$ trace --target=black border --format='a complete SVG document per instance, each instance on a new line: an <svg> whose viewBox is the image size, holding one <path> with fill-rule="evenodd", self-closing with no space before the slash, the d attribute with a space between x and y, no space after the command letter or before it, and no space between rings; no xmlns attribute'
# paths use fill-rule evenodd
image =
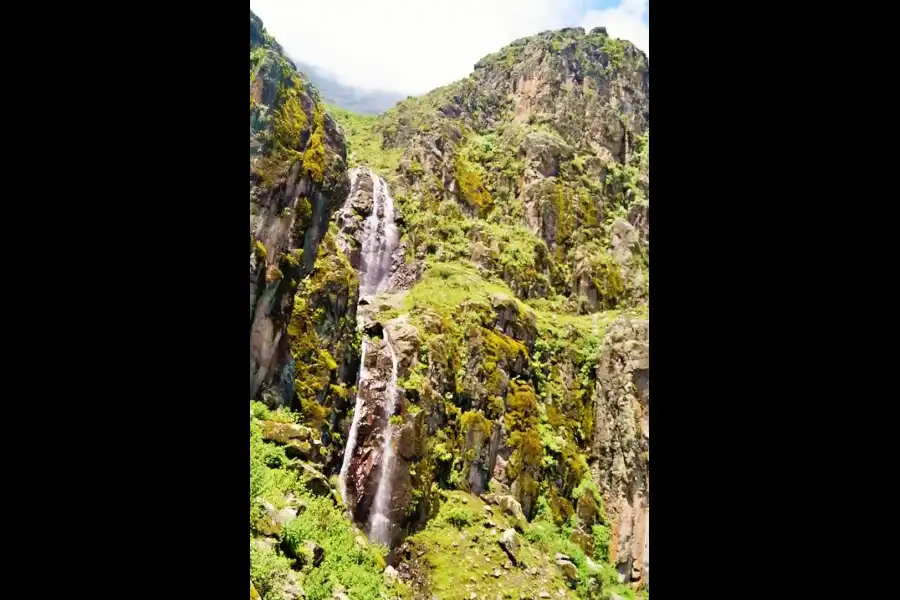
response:
<svg viewBox="0 0 900 600"><path fill-rule="evenodd" d="M833 507L836 492L814 481L835 438L822 438L828 424L855 429L844 421L865 410L826 410L827 398L848 397L835 381L853 348L836 341L865 294L884 286L884 274L867 272L857 254L849 267L847 248L862 243L869 259L879 252L866 181L890 174L875 146L884 109L873 98L887 85L880 63L889 55L877 44L892 40L871 21L861 30L845 10L828 19L824 8L809 2L794 14L785 6L680 0L652 3L651 189L654 200L651 287L652 406L654 595L668 598L699 591L784 590L783 579L810 592L817 582L802 576L816 529L801 524L821 499ZM176 8L146 6L116 24L109 12L84 12L61 25L84 46L51 47L47 65L66 73L33 99L36 114L79 123L69 139L55 131L37 158L63 159L66 181L80 183L85 195L62 198L69 211L61 228L87 247L84 256L73 260L53 237L52 264L71 263L71 283L54 282L51 322L66 321L78 334L53 326L45 338L54 360L81 376L80 394L56 393L44 423L59 430L52 463L62 471L51 487L70 518L63 568L93 582L90 587L132 595L227 598L247 584L246 491L247 282L246 205L239 197L247 185L247 22L243 8L184 4ZM822 543L833 565L850 544ZM62 177L44 160L34 181ZM61 550L54 538L40 538L40 548ZM66 98L65 112L47 113L46 95L55 109ZM28 381L50 383L46 370ZM819 319L817 305L833 316Z"/></svg>

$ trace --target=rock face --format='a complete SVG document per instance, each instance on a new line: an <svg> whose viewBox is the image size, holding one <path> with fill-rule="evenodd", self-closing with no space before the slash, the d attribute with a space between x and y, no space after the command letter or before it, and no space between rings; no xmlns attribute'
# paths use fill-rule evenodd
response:
<svg viewBox="0 0 900 600"><path fill-rule="evenodd" d="M470 245L469 258L505 281L521 299L543 298L558 294L573 296L574 307L585 313L646 301L649 234L649 63L645 55L629 43L611 38L603 31L572 28L521 39L479 61L470 77L425 95L428 102L402 102L380 120L385 146L405 149L399 168L404 177L399 181L443 219L455 217L446 202L451 199L465 216L484 218L499 208L528 227L538 240L529 239L515 231L489 231L475 225L467 230ZM411 253L424 256L432 252L427 230L410 235ZM625 236L629 252L621 252L621 230L609 231L615 217L634 228L638 237ZM505 261L504 246L526 244L528 261Z"/></svg>
<svg viewBox="0 0 900 600"><path fill-rule="evenodd" d="M339 129L325 110L317 91L296 71L279 46L266 32L258 18L250 13L250 234L249 269L250 291L250 398L266 398L269 404L290 405L292 400L294 363L286 334L298 282L313 269L319 246L333 212L345 197L348 188L345 141Z"/></svg>
<svg viewBox="0 0 900 600"><path fill-rule="evenodd" d="M602 491L607 514L612 524L612 539L610 545L610 560L627 580L649 582L649 322L622 317L607 330L597 371L597 384L594 397L595 413L592 472Z"/></svg>
<svg viewBox="0 0 900 600"><path fill-rule="evenodd" d="M357 427L355 449L350 459L345 483L347 496L344 500L356 522L365 524L370 520L377 487L385 467L384 452L384 434L388 427L388 421L392 416L403 422L401 415L405 412L406 399L402 388L397 387L394 414L387 414L386 409L390 402L389 397L395 355L397 359L397 377L408 375L416 360L416 329L399 319L384 324L384 336L379 340L366 340L365 378L360 380L358 394L361 401L357 405L361 411ZM421 437L417 431L416 422L412 421L400 426L392 427L391 445L395 448L390 472L386 475L391 495L389 518L399 529L407 522L407 509L412 499L410 463L421 455ZM393 345L393 352L388 341Z"/></svg>

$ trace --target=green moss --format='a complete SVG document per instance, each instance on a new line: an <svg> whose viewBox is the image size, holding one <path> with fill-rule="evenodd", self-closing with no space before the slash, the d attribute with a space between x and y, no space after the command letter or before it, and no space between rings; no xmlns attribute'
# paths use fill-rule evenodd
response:
<svg viewBox="0 0 900 600"><path fill-rule="evenodd" d="M480 215L486 215L493 206L493 200L490 193L487 189L478 170L462 156L456 155L454 159L454 172L461 198L477 210Z"/></svg>
<svg viewBox="0 0 900 600"><path fill-rule="evenodd" d="M290 319L287 326L288 343L295 366L294 388L305 424L318 429L331 422L331 412L335 402L344 400L348 394L344 382L338 381L339 373L337 356L343 359L358 346L354 319L342 313L338 314L337 297L355 298L358 290L358 279L356 273L337 245L334 230L330 228L319 247L319 255L309 277L305 279L295 295Z"/></svg>
<svg viewBox="0 0 900 600"><path fill-rule="evenodd" d="M254 254L256 255L257 261L261 263L265 262L267 256L267 252L265 247L263 243L255 239L254 248Z"/></svg>
<svg viewBox="0 0 900 600"><path fill-rule="evenodd" d="M320 184L324 181L326 165L326 152L324 146L324 135L325 131L324 120L324 108L321 104L316 104L313 113L314 127L303 156L303 167L312 180Z"/></svg>
<svg viewBox="0 0 900 600"><path fill-rule="evenodd" d="M282 89L280 95L283 99L281 104L275 112L273 122L275 143L282 147L296 150L308 126L308 119L301 103L298 91L292 88Z"/></svg>
<svg viewBox="0 0 900 600"><path fill-rule="evenodd" d="M462 414L460 422L462 430L465 436L471 433L477 433L481 435L483 439L490 437L492 429L492 423L479 411L468 411Z"/></svg>
<svg viewBox="0 0 900 600"><path fill-rule="evenodd" d="M336 370L338 365L327 349L321 349L320 354L326 365L329 370Z"/></svg>

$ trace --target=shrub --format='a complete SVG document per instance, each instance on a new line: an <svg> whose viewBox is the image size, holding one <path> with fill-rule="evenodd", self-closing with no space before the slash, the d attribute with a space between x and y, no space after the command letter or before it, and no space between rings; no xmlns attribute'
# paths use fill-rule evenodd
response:
<svg viewBox="0 0 900 600"><path fill-rule="evenodd" d="M347 595L352 598L379 598L382 591L382 571L384 567L383 548L357 541L351 524L329 499L304 496L305 510L284 527L283 540L297 552L305 541L312 540L324 549L324 560L320 566L310 571L303 582L308 600L330 600L335 584L339 584L347 590Z"/></svg>
<svg viewBox="0 0 900 600"><path fill-rule="evenodd" d="M281 587L285 581L290 568L290 560L283 556L278 555L274 550L264 546L254 544L251 539L250 548L250 579L263 600L282 600Z"/></svg>
<svg viewBox="0 0 900 600"><path fill-rule="evenodd" d="M478 518L477 514L471 509L466 506L453 503L446 505L440 512L439 518L445 522L457 528L462 528L476 522Z"/></svg>

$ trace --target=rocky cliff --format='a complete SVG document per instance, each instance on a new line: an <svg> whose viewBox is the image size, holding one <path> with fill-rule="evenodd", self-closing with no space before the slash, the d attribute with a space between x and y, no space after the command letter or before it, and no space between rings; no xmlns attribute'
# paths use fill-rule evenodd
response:
<svg viewBox="0 0 900 600"><path fill-rule="evenodd" d="M325 109L317 91L296 71L279 46L266 32L260 20L251 11L250 18L250 232L249 261L250 297L250 398L260 397L272 406L289 404L293 394L296 367L286 333L299 283L313 268L319 246L334 211L343 201L348 189L345 142L342 133Z"/></svg>
<svg viewBox="0 0 900 600"><path fill-rule="evenodd" d="M283 598L294 585L310 598L377 598L550 597L611 598L649 591L649 68L647 58L629 43L611 38L602 30L564 29L519 40L476 63L472 75L372 118L325 110L315 90L289 69L280 49L251 14L251 300L251 392L255 402L251 419L251 556L251 580ZM372 561L364 535L392 550ZM283 557L295 560L290 574L275 567ZM336 558L357 552L356 568ZM265 537L270 550L252 549ZM329 524L326 535L312 521Z"/></svg>

